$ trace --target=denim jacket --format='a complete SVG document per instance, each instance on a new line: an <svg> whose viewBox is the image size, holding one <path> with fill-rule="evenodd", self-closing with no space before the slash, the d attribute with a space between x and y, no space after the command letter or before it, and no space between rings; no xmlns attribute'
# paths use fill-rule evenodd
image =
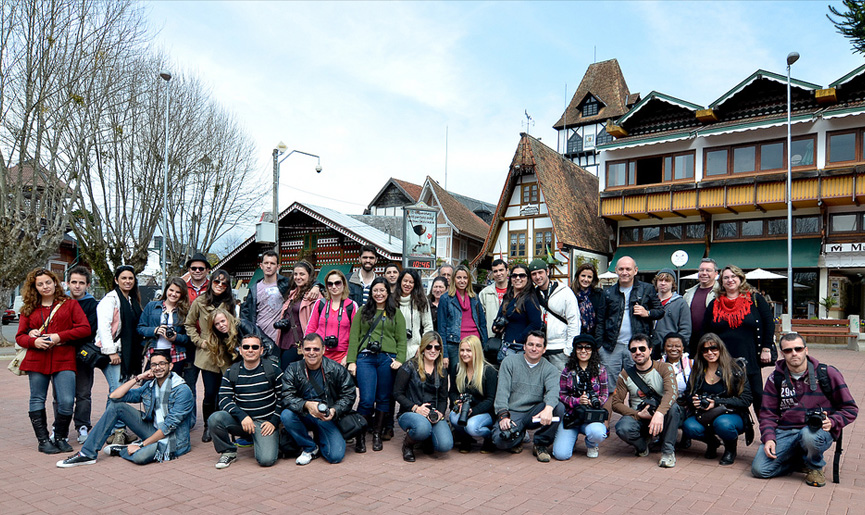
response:
<svg viewBox="0 0 865 515"><path fill-rule="evenodd" d="M171 382L168 405L163 423L158 427L169 439L169 447L164 454L173 459L190 451L190 433L192 422L190 415L193 409L194 401L191 390L182 378L172 371L168 378ZM143 404L143 415L142 420L152 422L155 418L153 397L156 383L154 379L145 383L140 387L132 389L119 399L108 398L111 402L138 403ZM159 449L161 455L163 450Z"/></svg>
<svg viewBox="0 0 865 515"><path fill-rule="evenodd" d="M445 294L440 297L437 315L438 321L438 329L445 342L457 344L461 341L461 333L462 311L457 298L448 294ZM480 302L479 297L470 297L469 301L473 319L479 331L482 344L485 344L488 338L487 329L487 322L485 314Z"/></svg>

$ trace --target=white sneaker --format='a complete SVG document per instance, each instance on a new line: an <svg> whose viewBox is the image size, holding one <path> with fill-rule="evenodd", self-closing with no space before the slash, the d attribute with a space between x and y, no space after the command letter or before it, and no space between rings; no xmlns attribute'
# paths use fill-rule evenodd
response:
<svg viewBox="0 0 865 515"><path fill-rule="evenodd" d="M587 450L586 454L588 458L598 458L599 454L599 448L597 447L588 447Z"/></svg>
<svg viewBox="0 0 865 515"><path fill-rule="evenodd" d="M86 426L82 426L78 428L78 435L77 440L79 444L83 444L85 443L88 436L88 430Z"/></svg>
<svg viewBox="0 0 865 515"><path fill-rule="evenodd" d="M296 464L301 466L309 464L312 460L318 457L319 453L319 448L317 447L311 452L303 451L296 460Z"/></svg>
<svg viewBox="0 0 865 515"><path fill-rule="evenodd" d="M676 458L674 453L667 454L663 453L661 458L659 462L659 467L666 468L674 468L676 463Z"/></svg>

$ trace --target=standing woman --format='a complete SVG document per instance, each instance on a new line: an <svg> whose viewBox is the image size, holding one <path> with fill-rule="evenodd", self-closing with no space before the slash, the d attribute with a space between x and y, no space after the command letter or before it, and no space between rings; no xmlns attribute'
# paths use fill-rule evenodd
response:
<svg viewBox="0 0 865 515"><path fill-rule="evenodd" d="M523 264L517 264L512 269L510 277L511 281L498 312L496 321L504 319L504 325L493 324L493 330L501 335L502 345L498 355L499 364L507 355L523 351L523 346L530 331L543 329L542 315L527 266Z"/></svg>
<svg viewBox="0 0 865 515"><path fill-rule="evenodd" d="M482 453L492 453L496 449L491 440L494 409L494 401L496 393L498 375L496 369L485 361L480 339L475 336L466 336L459 345L457 370L455 378L451 381L450 394L452 409L450 416L450 421L457 439L460 453L469 453L475 436L483 438ZM459 424L463 408L469 409L468 417L464 425ZM467 404L462 401L466 397L470 398Z"/></svg>
<svg viewBox="0 0 865 515"><path fill-rule="evenodd" d="M433 325L433 330L439 332L438 326L437 311L441 296L448 291L448 280L440 275L433 280L428 298L430 306Z"/></svg>
<svg viewBox="0 0 865 515"><path fill-rule="evenodd" d="M413 446L430 438L434 450L438 452L447 452L453 448L453 438L445 417L448 404L448 381L442 357L442 340L438 333L431 331L423 335L420 349L415 358L407 361L398 371L394 386L394 397L400 404L399 423L406 433L402 449L403 459L408 462L415 462Z"/></svg>
<svg viewBox="0 0 865 515"><path fill-rule="evenodd" d="M487 324L484 311L471 285L471 276L467 266L459 265L454 272L453 281L446 295L442 296L439 309L440 333L445 341L445 366L449 367L451 375L456 374L459 357L460 341L469 336L474 336L480 339L482 346L486 344L487 338Z"/></svg>
<svg viewBox="0 0 865 515"><path fill-rule="evenodd" d="M188 289L185 282L176 276L169 280L161 297L158 301L151 301L144 308L137 327L139 335L145 339L144 348L146 362L154 350L169 350L172 364L176 367L186 359L186 348L191 342L184 325L189 308L188 295Z"/></svg>
<svg viewBox="0 0 865 515"><path fill-rule="evenodd" d="M399 267L395 263L391 263L386 265L382 276L386 279L388 285L392 293L397 293L396 287L400 273Z"/></svg>
<svg viewBox="0 0 865 515"><path fill-rule="evenodd" d="M347 281L343 273L338 270L332 270L325 276L325 297L314 304L305 334L317 333L323 340L325 349L324 356L345 366L351 330L351 324L359 309L355 302L349 299L349 290Z"/></svg>
<svg viewBox="0 0 865 515"><path fill-rule="evenodd" d="M698 341L697 356L687 390L680 400L689 411L689 416L684 420L683 430L686 437L705 441L707 445L706 458L713 459L717 457L718 437L723 441L725 451L720 461L721 465L732 465L737 455L737 447L738 435L744 432L746 423L750 426L750 419L748 409L751 404L752 396L744 370L731 356L721 339L713 333L707 333Z"/></svg>
<svg viewBox="0 0 865 515"><path fill-rule="evenodd" d="M406 358L406 323L391 294L386 280L382 277L377 277L370 285L370 299L352 323L347 359L349 373L356 376L359 392L358 413L366 417L369 424L373 429L373 451L383 450L382 433L384 421L388 412L393 386L393 376L391 370L398 370ZM355 450L359 453L366 452L365 433L357 436Z"/></svg>
<svg viewBox="0 0 865 515"><path fill-rule="evenodd" d="M746 370L752 395L755 413L759 416L762 400L763 386L760 366L771 364L771 349L774 345L774 335L775 325L772 311L765 299L748 284L742 269L733 265L729 265L721 272L721 283L716 288L716 297L709 303L704 321L702 333L715 333L725 344L732 358L744 358L746 362Z"/></svg>
<svg viewBox="0 0 865 515"><path fill-rule="evenodd" d="M400 273L397 280L398 296L398 306L406 322L406 336L407 340L406 359L413 359L420 345L422 335L433 330L431 313L428 301L422 287L420 278L416 271L408 269Z"/></svg>
<svg viewBox="0 0 865 515"><path fill-rule="evenodd" d="M577 297L581 320L581 334L593 334L597 321L597 307L601 302L602 290L598 288L599 281L597 271L593 263L584 263L578 267L572 285L572 289Z"/></svg>
<svg viewBox="0 0 865 515"><path fill-rule="evenodd" d="M279 324L277 340L281 350L280 365L284 371L291 363L301 360L302 356L298 350L311 316L313 304L322 297L319 290L312 291L313 285L313 267L308 262L301 260L294 265L291 285L282 309L282 319L275 324Z"/></svg>
<svg viewBox="0 0 865 515"><path fill-rule="evenodd" d="M204 294L198 296L191 305L185 321L186 331L197 350L195 354L194 369L192 384L196 383L199 372L202 372L205 394L202 404L203 419L205 425L201 440L206 443L212 441L207 424L208 417L217 409L216 398L221 380L221 374L215 372L208 355L210 330L212 326L212 315L219 307L230 313L235 313L235 300L231 287L231 276L224 270L219 269L213 272L210 281ZM193 396L198 395L193 387ZM193 407L193 417L196 412Z"/></svg>
<svg viewBox="0 0 865 515"><path fill-rule="evenodd" d="M60 282L54 273L46 269L35 269L27 275L22 290L23 304L21 308L16 344L28 350L18 369L27 373L30 386L29 417L38 442L38 450L49 455L73 450L67 441L69 428L72 417L75 391L76 347L68 343L90 336L90 328L86 316L77 301L68 297L60 288ZM52 383L58 406L54 429L54 441L49 440L45 404L49 383Z"/></svg>
<svg viewBox="0 0 865 515"><path fill-rule="evenodd" d="M117 268L114 274L114 289L106 294L97 306L97 324L96 345L101 347L101 352L109 357L110 363L103 370L109 389L109 394L129 378L142 372L143 350L137 328L142 311L137 280L132 266L125 265ZM126 445L124 424L118 423L110 443Z"/></svg>

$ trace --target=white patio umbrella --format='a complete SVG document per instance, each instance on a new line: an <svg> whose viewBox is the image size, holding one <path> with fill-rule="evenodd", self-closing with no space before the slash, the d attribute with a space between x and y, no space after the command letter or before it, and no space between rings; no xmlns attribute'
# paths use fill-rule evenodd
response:
<svg viewBox="0 0 865 515"><path fill-rule="evenodd" d="M608 271L599 275L598 278L602 280L611 279L617 279L618 275L617 274L613 272Z"/></svg>
<svg viewBox="0 0 865 515"><path fill-rule="evenodd" d="M757 268L745 274L746 279L753 280L764 280L779 279L786 279L786 276L767 271L761 268Z"/></svg>
<svg viewBox="0 0 865 515"><path fill-rule="evenodd" d="M698 278L698 272L696 272L689 275L681 277L681 279L690 279L697 280Z"/></svg>

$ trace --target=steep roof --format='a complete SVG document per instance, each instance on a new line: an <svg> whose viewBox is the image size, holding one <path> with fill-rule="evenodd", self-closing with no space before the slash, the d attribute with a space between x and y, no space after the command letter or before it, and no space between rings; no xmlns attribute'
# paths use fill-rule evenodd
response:
<svg viewBox="0 0 865 515"><path fill-rule="evenodd" d="M396 179L391 177L373 198L368 205L369 208L377 204L382 196L392 187L396 188L399 192L406 196L411 201L407 204L412 204L417 202L420 196L422 190L422 186L402 180Z"/></svg>
<svg viewBox="0 0 865 515"><path fill-rule="evenodd" d="M613 118L618 118L628 111L627 101L630 93L616 58L611 60L590 64L570 103L558 121L552 127L557 130L564 130L566 122L569 127L602 121ZM587 94L591 94L603 103L596 115L583 117L580 107Z"/></svg>
<svg viewBox="0 0 865 515"><path fill-rule="evenodd" d="M424 187L425 190L429 186L432 194L435 198L446 220L460 233L477 238L479 240L484 240L490 226L450 193L443 188L431 177L427 176Z"/></svg>
<svg viewBox="0 0 865 515"><path fill-rule="evenodd" d="M398 185L402 190L414 200L416 203L420 197L420 194L422 190L422 186L417 184L411 183L407 181L396 179L392 179L394 183Z"/></svg>

